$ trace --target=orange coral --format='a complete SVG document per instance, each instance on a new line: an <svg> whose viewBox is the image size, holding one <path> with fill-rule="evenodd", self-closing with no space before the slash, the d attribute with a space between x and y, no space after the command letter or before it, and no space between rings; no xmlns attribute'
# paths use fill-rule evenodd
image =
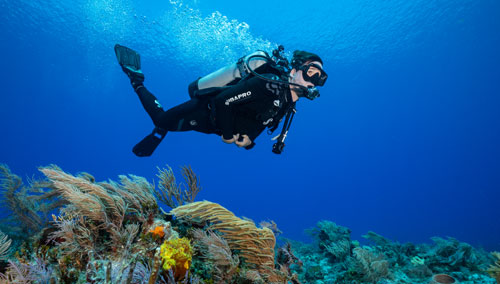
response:
<svg viewBox="0 0 500 284"><path fill-rule="evenodd" d="M164 229L166 229L162 226L158 226L154 228L155 229L148 231L151 233L155 236L160 237L158 238L163 238L165 234Z"/></svg>

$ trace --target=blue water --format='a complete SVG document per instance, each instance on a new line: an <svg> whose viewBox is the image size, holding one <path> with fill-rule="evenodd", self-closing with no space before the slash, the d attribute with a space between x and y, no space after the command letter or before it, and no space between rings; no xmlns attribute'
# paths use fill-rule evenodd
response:
<svg viewBox="0 0 500 284"><path fill-rule="evenodd" d="M2 69L0 79L0 160L22 177L41 176L36 167L55 163L68 173L91 172L98 180L117 179L117 175L131 173L154 180L157 166L170 165L180 177L180 165L191 165L200 178L203 189L197 200L210 200L254 221L274 220L287 237L307 241L309 237L302 231L325 219L352 229L354 239L371 230L396 241L429 242L432 236L449 236L491 250L500 250L500 54L500 2L495 0L473 1L367 1L251 1L160 1L94 0L58 1L0 0ZM113 50L115 42L129 46L141 52L147 86L167 108L188 100L187 86L190 82L257 49L271 50L278 44L283 44L289 53L297 48L314 52L322 56L329 79L319 98L313 102L301 100L282 156L272 154L270 136L262 134L253 150L247 151L222 143L219 137L195 133L169 133L152 158L136 158L131 151L132 146L152 130L152 124L117 64Z"/></svg>

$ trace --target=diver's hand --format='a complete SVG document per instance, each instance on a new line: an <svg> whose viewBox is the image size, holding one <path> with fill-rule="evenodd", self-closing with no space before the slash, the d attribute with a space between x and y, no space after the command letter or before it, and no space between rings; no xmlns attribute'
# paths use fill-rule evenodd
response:
<svg viewBox="0 0 500 284"><path fill-rule="evenodd" d="M222 135L221 138L224 143L231 144L238 140L239 138L239 134L235 134L237 135L233 135L233 138L228 140L224 139L224 138Z"/></svg>
<svg viewBox="0 0 500 284"><path fill-rule="evenodd" d="M241 141L240 141L237 139L236 138L235 144L239 147L245 147L249 146L252 142L247 135L243 134L241 137L244 139Z"/></svg>

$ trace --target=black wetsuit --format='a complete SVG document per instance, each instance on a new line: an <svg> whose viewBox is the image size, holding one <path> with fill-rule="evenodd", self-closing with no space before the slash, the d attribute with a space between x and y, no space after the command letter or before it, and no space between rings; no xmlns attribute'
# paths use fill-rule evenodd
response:
<svg viewBox="0 0 500 284"><path fill-rule="evenodd" d="M211 95L194 96L191 100L165 111L158 102L157 98L144 87L138 87L136 91L145 109L152 119L155 125L168 131L187 131L192 130L204 133L221 135L228 140L233 138L233 134L246 134L252 142L267 127L278 123L285 114L287 110L293 103L289 87L285 84L277 84L255 77L239 81L236 85L222 89Z"/></svg>

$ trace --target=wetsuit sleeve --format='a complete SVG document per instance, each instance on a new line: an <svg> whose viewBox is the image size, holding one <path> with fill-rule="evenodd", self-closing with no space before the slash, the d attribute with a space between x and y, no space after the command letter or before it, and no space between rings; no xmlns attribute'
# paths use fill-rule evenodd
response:
<svg viewBox="0 0 500 284"><path fill-rule="evenodd" d="M217 127L221 130L223 138L228 140L233 138L234 122L234 108L239 105L246 104L253 101L260 100L264 100L268 97L262 85L263 83L261 79L257 78L252 78L243 81L231 88L217 95L214 100L216 112L215 113Z"/></svg>

